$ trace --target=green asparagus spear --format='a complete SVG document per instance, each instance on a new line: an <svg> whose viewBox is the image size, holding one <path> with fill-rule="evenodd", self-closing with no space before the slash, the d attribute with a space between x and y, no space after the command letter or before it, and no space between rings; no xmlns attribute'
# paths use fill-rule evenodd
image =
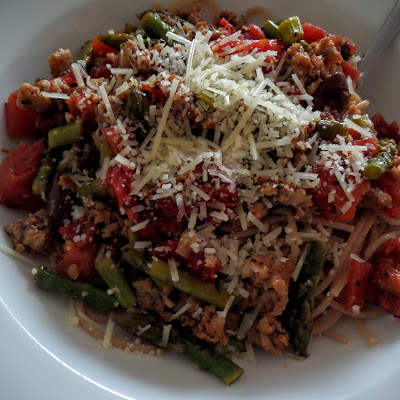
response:
<svg viewBox="0 0 400 400"><path fill-rule="evenodd" d="M280 39L280 35L278 31L278 27L273 21L269 20L268 20L264 23L263 28L262 28L267 38L272 39Z"/></svg>
<svg viewBox="0 0 400 400"><path fill-rule="evenodd" d="M149 106L148 101L145 95L133 86L132 85L127 101L125 111L127 115L131 121L137 121L142 120L148 113Z"/></svg>
<svg viewBox="0 0 400 400"><path fill-rule="evenodd" d="M48 144L50 149L66 145L71 144L80 140L81 140L83 133L83 120L78 120L78 121L49 130L48 135Z"/></svg>
<svg viewBox="0 0 400 400"><path fill-rule="evenodd" d="M100 41L116 49L119 49L121 44L125 43L129 40L134 39L134 36L130 35L126 33L115 33L111 34L107 34L101 35L98 37Z"/></svg>
<svg viewBox="0 0 400 400"><path fill-rule="evenodd" d="M86 61L90 58L92 51L92 42L91 40L87 40L81 49L80 53L78 57L78 60L82 60Z"/></svg>
<svg viewBox="0 0 400 400"><path fill-rule="evenodd" d="M148 274L150 269L145 261L142 253L134 249L134 244L128 244L121 248L122 254L122 259L128 263ZM156 285L160 288L164 295L169 296L173 290L172 286L157 278L150 276Z"/></svg>
<svg viewBox="0 0 400 400"><path fill-rule="evenodd" d="M348 137L348 130L346 124L337 121L329 120L320 120L316 125L316 129L318 132L320 137L325 140L333 140L338 135L345 137Z"/></svg>
<svg viewBox="0 0 400 400"><path fill-rule="evenodd" d="M231 295L222 287L218 287L213 283L209 282L205 282L186 271L178 271L179 280L173 281L171 277L170 269L167 263L161 260L154 261L153 259L150 269L148 273L153 279L156 278L172 285L179 290L209 303L214 304L220 309L224 309Z"/></svg>
<svg viewBox="0 0 400 400"><path fill-rule="evenodd" d="M151 38L162 39L168 42L168 37L166 36L167 32L173 32L173 28L164 22L154 14L151 12L147 12L143 17L141 21L141 26L145 31Z"/></svg>
<svg viewBox="0 0 400 400"><path fill-rule="evenodd" d="M243 374L243 369L224 356L212 351L180 333L177 329L171 327L168 344L165 348L187 356L196 366L209 371L220 379L227 385L229 385L236 381ZM111 317L114 322L123 329L131 333L136 333L145 326L152 325L139 336L159 347L162 345L163 330L162 326L156 319L149 315L125 312L120 314L112 314Z"/></svg>
<svg viewBox="0 0 400 400"><path fill-rule="evenodd" d="M32 191L34 195L40 196L47 191L48 184L49 178L53 170L53 163L49 152L42 161L41 165L35 178L32 184Z"/></svg>
<svg viewBox="0 0 400 400"><path fill-rule="evenodd" d="M223 356L231 356L232 354L245 352L246 350L246 346L244 341L234 338L230 338L228 343L227 345L223 345L219 343L213 347L213 350L217 353Z"/></svg>
<svg viewBox="0 0 400 400"><path fill-rule="evenodd" d="M330 245L320 241L316 241L311 244L305 260L300 274L296 282L291 282L289 293L289 301L284 314L284 321L290 337L290 341L296 353L301 356L307 356L307 348L310 338L313 326L313 319L311 316L311 312L314 307L314 300L313 291L319 282L323 265L330 251Z"/></svg>
<svg viewBox="0 0 400 400"><path fill-rule="evenodd" d="M393 157L399 154L396 143L393 139L383 139L379 141L381 148L377 155L373 158L369 160L367 164L364 168L364 175L367 179L374 180L379 178L392 166Z"/></svg>
<svg viewBox="0 0 400 400"><path fill-rule="evenodd" d="M126 308L130 308L136 304L136 297L132 289L126 280L119 268L111 258L104 257L100 259L95 261L95 267L98 272L102 278L113 291L117 299L122 306Z"/></svg>
<svg viewBox="0 0 400 400"><path fill-rule="evenodd" d="M95 198L101 198L106 197L110 194L108 192L103 185L101 180L98 178L96 178L92 180L92 181L84 183L79 187L77 188L77 192L81 198L83 196L87 196L91 195Z"/></svg>
<svg viewBox="0 0 400 400"><path fill-rule="evenodd" d="M278 27L278 31L281 38L285 45L289 45L297 41L302 38L304 33L302 27L300 19L296 16L283 21Z"/></svg>
<svg viewBox="0 0 400 400"><path fill-rule="evenodd" d="M68 295L78 299L80 299L92 307L109 311L114 310L118 303L113 295L110 296L104 291L91 285L91 284L74 281L51 272L45 266L39 266L34 269L34 275L36 283L42 288L52 292L56 292Z"/></svg>

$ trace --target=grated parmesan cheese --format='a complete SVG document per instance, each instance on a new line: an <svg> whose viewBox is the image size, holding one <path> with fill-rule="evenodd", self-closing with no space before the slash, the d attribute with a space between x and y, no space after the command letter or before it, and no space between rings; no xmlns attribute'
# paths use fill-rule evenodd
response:
<svg viewBox="0 0 400 400"><path fill-rule="evenodd" d="M169 341L169 337L172 326L171 324L167 324L169 325L164 325L163 328L162 340L160 345L161 347L165 347L167 346Z"/></svg>
<svg viewBox="0 0 400 400"><path fill-rule="evenodd" d="M115 324L110 318L108 318L106 328L105 330L103 339L102 344L104 348L108 348L112 346L111 339L112 337Z"/></svg>
<svg viewBox="0 0 400 400"><path fill-rule="evenodd" d="M167 120L173 100L177 89L179 84L179 79L174 79L171 85L169 97L163 109L161 120L157 128L156 134L153 143L150 156L153 160L160 146L162 136L166 125Z"/></svg>
<svg viewBox="0 0 400 400"><path fill-rule="evenodd" d="M149 222L149 219L147 219L135 225L131 226L130 230L133 232L136 232L146 227Z"/></svg>
<svg viewBox="0 0 400 400"><path fill-rule="evenodd" d="M171 278L173 282L178 282L179 280L179 276L177 267L176 262L174 258L168 258L168 265L170 270Z"/></svg>
<svg viewBox="0 0 400 400"><path fill-rule="evenodd" d="M187 303L179 309L176 313L171 316L170 321L174 320L187 311L192 305L192 303Z"/></svg>

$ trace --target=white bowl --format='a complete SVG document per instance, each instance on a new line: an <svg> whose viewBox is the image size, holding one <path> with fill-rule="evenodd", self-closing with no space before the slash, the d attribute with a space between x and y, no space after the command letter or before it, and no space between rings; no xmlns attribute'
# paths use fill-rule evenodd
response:
<svg viewBox="0 0 400 400"><path fill-rule="evenodd" d="M127 353L114 349L105 349L81 330L70 326L67 321L67 300L41 291L33 285L30 268L0 254L0 323L1 327L0 354L0 398L7 400L29 398L47 400L94 399L98 400L123 398L140 400L157 399L242 399L249 397L256 399L375 399L384 394L385 399L399 399L396 378L400 370L400 323L391 317L368 322L368 326L381 340L375 348L368 348L349 320L340 327L350 338L349 345L339 345L321 337L313 338L310 348L311 356L303 362L283 357L274 357L261 353L257 353L258 367L247 366L244 376L228 389L211 375L194 369L187 360L171 355L160 358ZM134 20L135 13L152 6L144 0L122 0L115 2L104 0L51 0L2 2L0 1L0 30L1 44L0 73L0 98L4 103L9 93L17 89L21 83L48 76L47 56L58 47L71 48L76 53L84 42L98 33L122 27L125 22ZM266 2L256 1L245 4L238 0L219 2L226 5L222 8L243 11L245 6L264 4L277 20L297 14L302 20L318 24L332 33L339 33L357 42L359 54L363 53L395 1L355 0L349 2L345 0L325 1L319 0ZM384 52L370 74L370 81L365 89L366 96L373 101L371 112L380 110L389 121L400 117L398 103L400 88L400 36ZM23 213L0 208L0 225L4 225ZM4 118L1 112L1 148L10 148L13 144L5 135ZM7 243L7 238L1 233L0 240Z"/></svg>

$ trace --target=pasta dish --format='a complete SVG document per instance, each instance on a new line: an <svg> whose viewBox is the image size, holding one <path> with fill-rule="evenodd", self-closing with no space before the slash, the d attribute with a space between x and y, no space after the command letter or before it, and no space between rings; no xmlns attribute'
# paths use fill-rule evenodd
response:
<svg viewBox="0 0 400 400"><path fill-rule="evenodd" d="M167 10L148 10L139 15L139 27L127 23L121 32L110 30L87 41L75 59L69 49L58 49L48 57L51 77L24 84L10 94L5 109L8 136L18 140L18 145L6 154L1 163L0 201L4 206L26 209L30 214L5 226L13 247L0 249L31 265L35 281L42 289L71 296L70 321L84 328L107 347L114 346L128 351L158 354L168 350L179 352L229 385L243 374L239 359L254 361L253 345L275 356L287 351L305 358L312 335L321 334L344 344L348 339L334 325L342 318L352 318L363 337L372 345L377 341L362 321L388 313L400 318L400 185L399 130L397 122L387 123L379 113L371 117L365 112L370 103L357 94L358 71L356 45L349 39L292 17L277 23L267 18L263 26L247 23L250 13L240 20L232 12L220 12L216 22L205 21L202 5L194 5L187 13L175 4ZM38 266L30 254L48 255L48 264Z"/></svg>

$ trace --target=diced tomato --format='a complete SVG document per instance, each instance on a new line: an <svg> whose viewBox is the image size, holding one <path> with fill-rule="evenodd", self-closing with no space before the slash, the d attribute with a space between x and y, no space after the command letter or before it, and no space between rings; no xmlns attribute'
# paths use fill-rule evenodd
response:
<svg viewBox="0 0 400 400"><path fill-rule="evenodd" d="M87 97L84 95L77 92L73 92L70 96L70 98L66 100L67 105L71 114L75 117L79 117L91 124L96 124L96 116L95 109L96 105L94 102L92 97Z"/></svg>
<svg viewBox="0 0 400 400"><path fill-rule="evenodd" d="M352 56L356 54L357 48L354 42L346 38L344 38L346 41L349 47L350 52L350 56Z"/></svg>
<svg viewBox="0 0 400 400"><path fill-rule="evenodd" d="M108 69L105 62L104 64L100 64L100 65L91 69L90 74L93 79L97 79L102 78L110 79L111 75L111 72L109 68Z"/></svg>
<svg viewBox="0 0 400 400"><path fill-rule="evenodd" d="M387 138L394 139L398 145L400 143L399 124L395 121L394 121L390 124L386 122L382 115L383 114L377 113L371 119L374 125L375 130L377 131L380 138Z"/></svg>
<svg viewBox="0 0 400 400"><path fill-rule="evenodd" d="M323 29L317 26L313 25L309 23L303 23L302 26L304 34L303 35L302 40L306 41L307 43L311 43L319 40L323 38L327 35L327 32Z"/></svg>
<svg viewBox="0 0 400 400"><path fill-rule="evenodd" d="M220 25L224 27L228 34L230 35L236 32L235 28L224 18L223 17L220 21Z"/></svg>
<svg viewBox="0 0 400 400"><path fill-rule="evenodd" d="M151 252L152 256L159 258L166 261L170 258L172 258L176 259L176 261L184 260L184 257L177 253L176 252L180 239L181 238L177 237L169 240L159 241L157 241L157 245Z"/></svg>
<svg viewBox="0 0 400 400"><path fill-rule="evenodd" d="M56 271L57 273L68 277L72 279L89 280L95 276L95 269L94 264L96 256L96 247L92 244L78 244L73 241L67 240L64 246L64 253L63 257L56 267Z"/></svg>
<svg viewBox="0 0 400 400"><path fill-rule="evenodd" d="M148 82L146 81L144 81L140 83L140 86L141 90L146 92L153 93L154 89L153 85L152 85Z"/></svg>
<svg viewBox="0 0 400 400"><path fill-rule="evenodd" d="M352 145L364 146L368 146L368 150L364 152L364 155L370 158L376 156L379 151L381 146L380 145L378 141L373 138L367 138L363 139L359 139L351 141Z"/></svg>
<svg viewBox="0 0 400 400"><path fill-rule="evenodd" d="M400 219L400 206L398 203L391 208L388 207L384 209L385 213L389 216L398 219Z"/></svg>
<svg viewBox="0 0 400 400"><path fill-rule="evenodd" d="M75 75L72 71L70 71L61 76L61 80L67 85L69 86L74 85L78 84L77 83Z"/></svg>
<svg viewBox="0 0 400 400"><path fill-rule="evenodd" d="M217 53L221 53L230 48L237 47L236 51L230 54L243 53L249 53L253 50L256 49L261 52L269 51L276 51L280 56L283 52L284 48L283 43L277 40L263 39L257 40L242 40L232 41L227 43L220 47L217 41L213 46L213 50Z"/></svg>
<svg viewBox="0 0 400 400"><path fill-rule="evenodd" d="M264 39L266 38L264 33L260 27L256 25L252 24L251 23L248 27L251 38L255 40Z"/></svg>
<svg viewBox="0 0 400 400"><path fill-rule="evenodd" d="M397 238L388 240L385 246L384 251L383 253L385 257L391 257L400 261L400 237L395 237Z"/></svg>
<svg viewBox="0 0 400 400"><path fill-rule="evenodd" d="M92 49L94 56L99 57L104 57L109 53L113 53L117 54L119 52L118 50L113 48L102 42L99 39L95 38L92 41Z"/></svg>
<svg viewBox="0 0 400 400"><path fill-rule="evenodd" d="M86 218L83 218L60 228L59 232L65 240L64 251L63 257L56 267L56 272L72 279L89 280L95 276L95 269L94 264L97 253L97 247L94 242L96 232L95 225L87 220Z"/></svg>
<svg viewBox="0 0 400 400"><path fill-rule="evenodd" d="M169 95L168 92L165 92L162 87L158 83L154 84L149 83L149 82L144 81L140 83L140 90L145 93L152 102L162 101L166 101Z"/></svg>
<svg viewBox="0 0 400 400"><path fill-rule="evenodd" d="M137 218L136 214L132 211L132 207L136 205L136 201L135 197L130 194L132 190L131 186L132 180L131 172L127 171L122 167L121 168L116 165L109 168L108 170L106 179L104 183L106 188L110 193L112 195L116 197L118 202L119 207L123 209L128 217L132 222L136 222Z"/></svg>
<svg viewBox="0 0 400 400"><path fill-rule="evenodd" d="M384 210L386 214L394 218L400 218L400 170L395 168L387 171L376 181L376 185L390 195L392 199L393 207L391 208L385 208Z"/></svg>
<svg viewBox="0 0 400 400"><path fill-rule="evenodd" d="M163 251L153 250L152 255L163 260L168 261L169 258L174 258L178 263L183 262L188 270L200 276L204 281L213 281L217 272L221 269L222 264L218 257L213 254L205 254L203 249L196 253L190 245L193 242L188 238L187 234L183 234L180 238L176 238L167 241L157 242L157 248L163 248L163 249ZM178 244L180 246L184 246L185 251L180 254L177 253ZM164 249L168 249L166 252Z"/></svg>
<svg viewBox="0 0 400 400"><path fill-rule="evenodd" d="M320 209L323 215L330 219L334 220L349 221L353 219L355 215L356 209L364 194L370 190L370 182L366 180L357 185L352 193L355 199L350 208L350 209L343 213L342 209L349 200L342 187L337 181L336 175L332 175L326 170L318 170L321 184L311 192L314 204ZM329 194L334 190L334 200L329 203Z"/></svg>
<svg viewBox="0 0 400 400"><path fill-rule="evenodd" d="M95 225L84 217L80 219L63 226L59 229L59 233L62 235L65 240L73 240L77 235L82 236L80 235L85 235L82 242L92 242L95 235Z"/></svg>
<svg viewBox="0 0 400 400"><path fill-rule="evenodd" d="M348 132L352 139L357 140L361 139L361 132L360 134L357 130L350 128L348 128Z"/></svg>
<svg viewBox="0 0 400 400"><path fill-rule="evenodd" d="M46 136L49 130L60 126L65 124L65 111L59 110L55 110L57 111L53 111L40 113L35 122L38 130L41 136Z"/></svg>
<svg viewBox="0 0 400 400"><path fill-rule="evenodd" d="M353 81L357 80L358 79L360 75L360 71L347 62L348 61L343 60L341 64L343 72L346 76L350 76Z"/></svg>
<svg viewBox="0 0 400 400"><path fill-rule="evenodd" d="M358 257L356 258L350 257L350 270L346 288L344 306L347 311L352 311L352 306L358 306L362 310L363 310L367 302L369 292L373 278L373 265L367 262Z"/></svg>
<svg viewBox="0 0 400 400"><path fill-rule="evenodd" d="M106 139L112 150L115 155L119 153L121 149L120 144L122 140L121 135L115 131L116 130L112 127L103 130L103 135Z"/></svg>
<svg viewBox="0 0 400 400"><path fill-rule="evenodd" d="M350 221L354 219L356 211L357 206L360 202L365 194L370 190L370 182L366 180L356 186L356 188L351 192L355 199L351 206L349 210L344 213L341 210L346 204L349 200L341 186L336 188L337 192L334 202L336 209L337 219L344 221Z"/></svg>
<svg viewBox="0 0 400 400"><path fill-rule="evenodd" d="M151 240L161 240L172 235L175 236L179 236L183 231L185 227L185 222L187 225L187 219L184 217L178 220L179 209L177 206L175 201L171 198L166 198L153 201L150 208L144 211L139 214L141 221L146 220L150 220L145 227L138 231L138 234L142 237Z"/></svg>
<svg viewBox="0 0 400 400"><path fill-rule="evenodd" d="M250 50L256 49L260 51L261 52L270 51L268 50L275 51L279 54L282 54L284 47L282 43L280 41L276 40L265 39L261 39L259 40L253 40L251 44L250 45Z"/></svg>
<svg viewBox="0 0 400 400"><path fill-rule="evenodd" d="M44 146L42 141L38 141L33 143L20 143L16 148L9 152L0 165L0 203L12 207L18 207L33 210L37 209L42 203L41 199L32 193L32 183L38 171L40 159L42 158L44 150Z"/></svg>
<svg viewBox="0 0 400 400"><path fill-rule="evenodd" d="M30 138L34 136L38 133L38 129L36 126L36 120L41 114L30 110L22 109L17 105L17 99L18 91L14 91L16 92L11 93L5 106L5 115L7 132L8 136L16 138Z"/></svg>

